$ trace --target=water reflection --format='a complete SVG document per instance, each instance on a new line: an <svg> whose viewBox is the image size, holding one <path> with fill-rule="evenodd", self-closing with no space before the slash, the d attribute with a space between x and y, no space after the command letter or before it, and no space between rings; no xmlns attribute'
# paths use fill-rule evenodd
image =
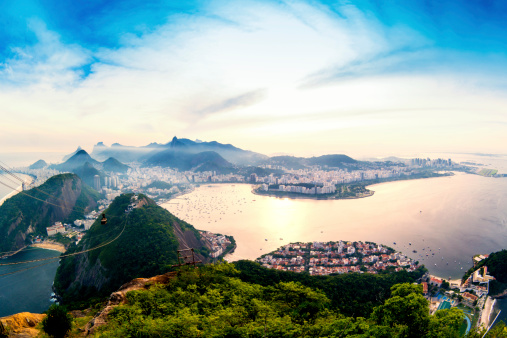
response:
<svg viewBox="0 0 507 338"><path fill-rule="evenodd" d="M488 253L502 249L507 241L507 178L489 178L459 173L453 177L406 181L380 184L371 187L375 192L374 196L362 199L348 200L330 200L326 201L281 199L251 194L251 185L220 185L202 186L190 194L164 205L170 211L200 229L233 235L239 247L230 259L253 259L286 243L300 241L335 241L340 240L371 241L388 245L425 264L431 272L443 277L459 278L471 265L471 257L477 253Z"/></svg>

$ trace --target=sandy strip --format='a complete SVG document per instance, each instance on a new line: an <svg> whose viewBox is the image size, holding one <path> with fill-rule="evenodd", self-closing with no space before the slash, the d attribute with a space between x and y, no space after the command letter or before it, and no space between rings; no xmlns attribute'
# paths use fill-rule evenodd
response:
<svg viewBox="0 0 507 338"><path fill-rule="evenodd" d="M495 300L488 296L486 300L484 308L481 314L480 323L480 325L485 327L486 328L488 327L492 310L493 310L494 305L496 300Z"/></svg>
<svg viewBox="0 0 507 338"><path fill-rule="evenodd" d="M39 248L56 251L58 251L62 253L64 253L66 250L63 244L55 243L38 243L30 245L30 247L34 247Z"/></svg>

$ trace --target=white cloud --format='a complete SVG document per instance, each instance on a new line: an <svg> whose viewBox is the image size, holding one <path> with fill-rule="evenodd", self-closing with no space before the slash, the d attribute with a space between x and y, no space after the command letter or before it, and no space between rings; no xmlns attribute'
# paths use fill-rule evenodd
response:
<svg viewBox="0 0 507 338"><path fill-rule="evenodd" d="M324 7L298 2L267 4L255 2L211 3L204 16L173 16L155 31L139 37L124 36L124 46L116 49L103 49L94 55L99 61L92 65L92 74L79 82L79 67L89 61L90 53L78 46L63 44L56 33L48 31L39 21L30 25L40 41L33 46L18 48L17 57L6 61L3 72L10 80L30 84L25 86L4 87L0 95L4 123L0 128L0 135L7 125L15 125L20 118L27 127L19 130L20 136L26 131L39 136L32 147L57 146L59 134L63 143L89 147L98 141L136 145L167 141L174 135L226 142L262 152L306 152L305 147L330 152L332 148L348 142L349 147L362 147L369 140L375 145L382 136L387 146L412 145L424 146L424 130L432 129L443 135L440 125L455 126L459 120L462 130L470 131L482 121L484 112L490 120L507 122L504 113L507 103L499 96L478 91L475 85L462 86L468 74L422 74L416 69L389 73L402 63L406 70L412 63L435 58L431 43L406 27L386 27L349 5L341 8L341 17ZM409 140L409 128L418 139ZM448 144L459 145L456 140ZM279 142L280 148L272 149Z"/></svg>
<svg viewBox="0 0 507 338"><path fill-rule="evenodd" d="M34 45L13 47L12 50L14 56L6 61L1 65L0 72L3 78L3 87L6 80L11 84L25 85L38 84L54 86L61 88L74 85L79 78L80 72L75 70L89 62L89 52L77 45L66 45L61 42L59 36L54 32L49 31L42 21L35 19L30 19L27 23L27 28L34 33L37 41Z"/></svg>

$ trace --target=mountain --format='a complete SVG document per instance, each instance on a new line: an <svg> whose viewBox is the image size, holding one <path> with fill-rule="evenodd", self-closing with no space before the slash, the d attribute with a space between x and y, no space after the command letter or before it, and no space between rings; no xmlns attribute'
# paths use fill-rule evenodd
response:
<svg viewBox="0 0 507 338"><path fill-rule="evenodd" d="M52 177L40 186L16 195L6 200L0 207L0 252L5 252L11 250L16 250L26 245L29 237L38 235L47 236L46 228L58 221L71 221L78 218L82 218L84 214L94 209L99 198L98 194L88 186L75 174L60 174Z"/></svg>
<svg viewBox="0 0 507 338"><path fill-rule="evenodd" d="M122 173L126 173L130 167L122 163L116 159L112 157L110 157L102 163L103 167L102 169L105 171L110 172Z"/></svg>
<svg viewBox="0 0 507 338"><path fill-rule="evenodd" d="M290 169L303 169L306 167L303 163L305 159L301 157L287 156L275 156L270 158L270 159L266 162L271 165L281 166Z"/></svg>
<svg viewBox="0 0 507 338"><path fill-rule="evenodd" d="M194 154L211 151L217 153L229 162L239 165L250 165L259 163L268 159L268 157L264 155L250 151L240 149L230 144L222 144L216 141L208 142L194 141L187 139L179 139L174 136L171 141L165 144L154 143L141 147L126 146L115 143L110 147L106 146L101 142L94 146L92 153L94 157L100 160L104 160L110 157L114 157L122 162L131 162L135 161L144 162L158 153L169 149L176 150L190 154Z"/></svg>
<svg viewBox="0 0 507 338"><path fill-rule="evenodd" d="M100 160L105 160L112 157L122 162L127 163L137 161L142 157L147 155L154 151L160 150L163 146L157 143L152 143L146 146L141 147L127 146L115 143L110 147L105 146L101 141L95 145L91 154L96 158Z"/></svg>
<svg viewBox="0 0 507 338"><path fill-rule="evenodd" d="M92 158L85 150L80 150L76 153L66 161L64 163L52 165L51 168L54 169L65 172L66 171L73 171L73 169L83 166L87 162L94 166L101 164Z"/></svg>
<svg viewBox="0 0 507 338"><path fill-rule="evenodd" d="M158 152L149 158L144 162L144 166L155 166L176 168L177 169L183 171L194 169L198 171L217 170L221 172L232 172L234 168L232 164L230 163L217 153L212 151L207 151L194 154L186 152L185 149L186 145L181 143L173 147L159 152Z"/></svg>
<svg viewBox="0 0 507 338"><path fill-rule="evenodd" d="M83 150L79 145L78 148L73 152L64 156L62 160L64 162L66 161L80 151Z"/></svg>
<svg viewBox="0 0 507 338"><path fill-rule="evenodd" d="M97 174L100 178L100 182L103 182L103 180L106 175L101 171L100 171L93 166L88 162L87 162L80 166L72 169L71 171L77 175L88 185L95 188L94 181L95 174L96 176Z"/></svg>
<svg viewBox="0 0 507 338"><path fill-rule="evenodd" d="M174 148L176 147L185 149L188 153L196 153L213 151L217 153L231 163L239 165L250 165L257 164L269 158L264 155L250 151L241 149L229 144L223 144L215 141L207 142L197 142L187 139L178 139L174 137L171 142L165 145L166 148Z"/></svg>
<svg viewBox="0 0 507 338"><path fill-rule="evenodd" d="M111 243L82 254L62 259L56 274L54 284L58 294L63 298L64 302L83 300L90 296L99 296L108 294L115 290L123 284L134 278L159 274L172 270L172 265L178 264L177 249L194 248L196 260L206 262L208 258L208 252L200 238L198 231L191 225L177 218L150 199L141 194L136 201L133 194L126 194L118 197L114 200L105 212L108 220L106 225L102 225L98 219L78 244L71 246L67 252L69 254L91 249L106 243ZM125 212L132 203L136 204L131 212Z"/></svg>
<svg viewBox="0 0 507 338"><path fill-rule="evenodd" d="M266 163L271 165L282 166L289 169L303 169L309 166L314 166L316 165L324 167L336 167L341 168L352 165L360 163L348 156L339 154L335 154L333 155L323 155L323 156L307 158L290 156L275 156L270 158Z"/></svg>
<svg viewBox="0 0 507 338"><path fill-rule="evenodd" d="M48 164L43 160L42 159L37 161L28 167L30 169L41 169L47 167Z"/></svg>
<svg viewBox="0 0 507 338"><path fill-rule="evenodd" d="M332 155L325 155L317 157L308 158L304 160L304 163L308 165L315 165L331 167L342 167L347 164L355 164L359 162L348 156L340 154L334 154Z"/></svg>

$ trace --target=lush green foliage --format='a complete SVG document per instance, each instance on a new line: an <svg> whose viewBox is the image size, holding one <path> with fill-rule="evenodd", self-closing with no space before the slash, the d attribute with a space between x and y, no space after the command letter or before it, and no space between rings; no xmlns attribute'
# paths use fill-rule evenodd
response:
<svg viewBox="0 0 507 338"><path fill-rule="evenodd" d="M309 287L322 290L331 301L331 308L345 315L366 317L372 313L374 307L379 305L389 298L391 294L390 289L393 285L401 283L412 283L424 273L424 268L412 273L404 271L376 275L372 274L358 274L352 273L333 276L311 276L306 273L297 273L286 271L281 271L264 268L260 264L249 261L239 261L234 263L235 267L240 271L239 277L242 281L258 284L265 286L272 285L281 282L298 282Z"/></svg>
<svg viewBox="0 0 507 338"><path fill-rule="evenodd" d="M146 188L146 189L150 188L165 189L171 189L174 185L170 183L162 181L154 181L144 188Z"/></svg>
<svg viewBox="0 0 507 338"><path fill-rule="evenodd" d="M106 225L101 225L98 219L78 245L69 247L68 253L77 252L96 247L113 240L126 228L118 239L107 245L79 256L73 256L62 259L55 278L54 285L58 292L63 298L65 302L84 300L92 296L104 296L114 291L123 284L135 278L152 276L173 270L172 265L177 264L177 251L179 247L179 243L172 226L177 222L183 231L191 230L198 240L199 233L190 225L182 221L143 195L139 195L139 200L146 204L139 208L134 208L128 215L125 211L131 202L131 193L117 197L106 211L108 221ZM196 252L203 254L207 257L205 250L200 250L196 248ZM96 283L97 279L102 283ZM93 278L87 276L92 274Z"/></svg>
<svg viewBox="0 0 507 338"><path fill-rule="evenodd" d="M99 333L99 337L304 337L446 337L456 337L463 317L458 310L440 311L436 316L430 317L427 301L423 298L420 288L409 284L393 285L392 296L385 303L374 309L373 314L370 318L358 317L346 317L332 309L337 308L323 291L305 286L298 281L274 282L265 285L245 282L238 278L240 274L231 263L183 270L166 286L154 286L148 290L133 291L127 294L128 303L114 309L109 317L110 321Z"/></svg>
<svg viewBox="0 0 507 338"><path fill-rule="evenodd" d="M42 327L44 331L51 336L57 338L64 337L71 330L73 318L69 315L64 307L54 304L46 311L46 316L42 322Z"/></svg>

